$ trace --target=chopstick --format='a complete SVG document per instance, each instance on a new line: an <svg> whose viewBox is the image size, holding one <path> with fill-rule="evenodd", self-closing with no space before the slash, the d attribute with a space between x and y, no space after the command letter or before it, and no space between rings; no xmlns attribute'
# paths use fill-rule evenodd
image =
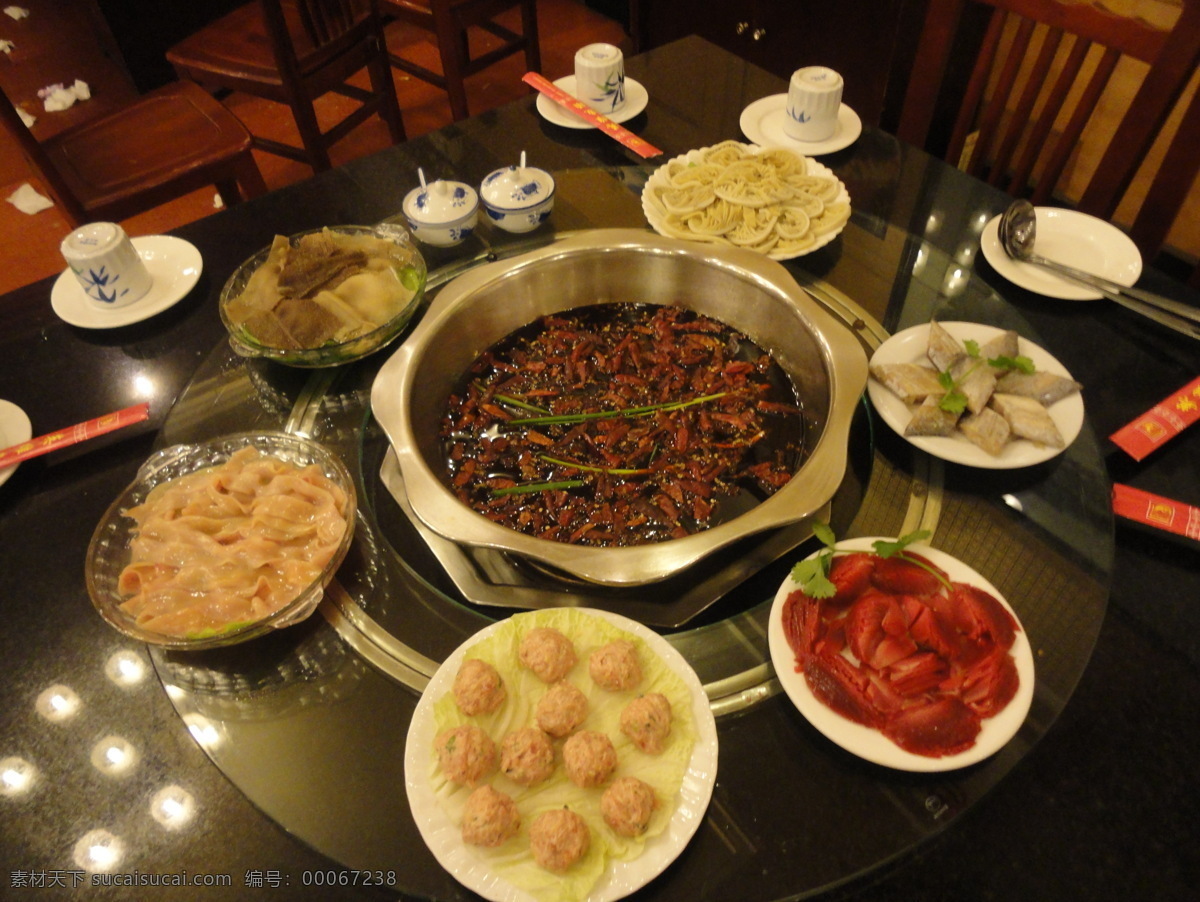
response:
<svg viewBox="0 0 1200 902"><path fill-rule="evenodd" d="M148 419L149 415L149 402L145 402L115 412L109 413L76 425L21 442L0 451L0 468L6 468L28 459L54 451Z"/></svg>
<svg viewBox="0 0 1200 902"><path fill-rule="evenodd" d="M571 113L594 126L644 158L661 155L663 151L619 125L557 86L537 72L528 72L522 77L522 81L534 88Z"/></svg>
<svg viewBox="0 0 1200 902"><path fill-rule="evenodd" d="M1112 489L1112 503L1114 514L1132 521L1200 541L1200 508L1172 499L1119 483L1114 483Z"/></svg>

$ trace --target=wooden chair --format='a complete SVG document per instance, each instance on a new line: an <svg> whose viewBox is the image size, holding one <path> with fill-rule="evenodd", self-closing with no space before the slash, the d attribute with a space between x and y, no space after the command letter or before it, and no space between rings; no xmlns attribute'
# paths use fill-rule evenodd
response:
<svg viewBox="0 0 1200 902"><path fill-rule="evenodd" d="M173 83L72 127L40 143L22 121L6 94L0 91L0 121L73 227L91 221L124 219L209 185L215 185L227 206L267 191L252 155L250 135L237 118L203 90L189 83Z"/></svg>
<svg viewBox="0 0 1200 902"><path fill-rule="evenodd" d="M1054 197L1070 158L1122 54L1151 66L1112 136L1092 177L1072 207L1110 220L1200 61L1200 0L1181 0L1181 13L1172 29L1159 30L1137 19L1118 16L1091 4L1067 4L1050 0L929 0L901 113L898 137L925 147L965 6L973 4L992 8L985 33L968 81L943 158L959 163L969 134L977 135L964 168L1015 196L1028 196L1037 205ZM1182 131L1163 163L1130 231L1146 260L1155 258L1200 166L1200 113L1194 100L1189 116L1190 139ZM1027 59L1029 72L1022 88L1017 74ZM1005 53L1001 50L1005 34L1012 38ZM1040 46L1034 38L1035 30L1045 34ZM1084 62L1098 56L1094 68ZM1061 60L1057 75L1051 63Z"/></svg>
<svg viewBox="0 0 1200 902"><path fill-rule="evenodd" d="M389 55L392 65L447 91L453 119L457 121L469 117L464 79L515 53L524 51L527 70L540 70L541 63L535 0L382 0L382 9L388 19L402 21L433 33L438 46L442 70L440 74L394 53ZM472 57L468 33L471 28L481 29L501 39L500 46ZM498 14L516 7L520 8L523 31L519 34L495 21Z"/></svg>
<svg viewBox="0 0 1200 902"><path fill-rule="evenodd" d="M406 138L384 41L377 0L259 0L238 8L182 40L167 52L167 58L181 76L215 92L232 91L242 92L287 105L294 116L303 148L255 134L254 147L309 164L315 172L330 169L329 148L375 112L386 122L392 141L398 144ZM335 125L322 131L313 102L332 91L351 98L360 104ZM369 73L371 91L349 83L350 78L365 68Z"/></svg>

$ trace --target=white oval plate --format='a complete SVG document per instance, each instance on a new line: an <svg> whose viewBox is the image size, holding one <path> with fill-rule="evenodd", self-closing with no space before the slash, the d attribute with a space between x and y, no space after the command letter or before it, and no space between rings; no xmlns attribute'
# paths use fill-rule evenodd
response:
<svg viewBox="0 0 1200 902"><path fill-rule="evenodd" d="M587 896L588 902L612 902L632 893L653 880L681 853L699 826L710 801L717 774L718 743L715 720L705 692L696 673L678 651L661 636L641 624L616 614L590 608L573 608L579 612L604 619L639 638L687 685L692 697L696 739L691 759L683 778L676 809L664 832L647 843L641 856L629 861L609 860L606 871ZM434 706L452 688L454 679L468 650L510 622L504 619L489 626L462 643L435 672L418 703L407 735L404 766L407 795L418 829L439 864L467 888L493 902L534 902L533 895L497 876L462 840L460 832L438 804L428 777L428 758L436 733Z"/></svg>
<svg viewBox="0 0 1200 902"><path fill-rule="evenodd" d="M1077 392L1048 407L1048 411L1065 442L1064 449L1041 446L1024 439L1013 439L999 455L991 455L960 434L949 436L907 436L903 433L912 416L910 408L895 394L872 377L868 381L868 393L876 410L889 426L914 446L946 461L986 469L1009 469L1030 466L1053 458L1070 446L1081 430L1084 419L1084 405L1081 393ZM899 332L881 345L871 358L871 364L908 362L927 363L926 350L929 326L922 324ZM1037 369L1070 378L1070 374L1058 360L1034 343L1019 336L1019 353L1030 358ZM940 322L948 332L961 342L972 338L982 344L1005 331L996 327L968 322Z"/></svg>
<svg viewBox="0 0 1200 902"><path fill-rule="evenodd" d="M101 309L87 297L70 269L65 270L54 283L51 293L51 302L56 315L70 324L84 328L97 329L115 328L139 322L168 309L182 299L196 284L202 271L202 258L196 247L187 241L173 236L159 235L137 237L130 239L153 278L153 284L146 294L136 302L113 309Z"/></svg>
<svg viewBox="0 0 1200 902"><path fill-rule="evenodd" d="M1014 736L1024 722L1032 701L1035 675L1031 647L1023 626L1018 630L1011 650L1020 680L1016 695L1001 712L983 721L975 745L961 753L937 758L913 754L902 749L877 730L854 722L835 712L812 694L803 675L795 671L795 658L782 628L782 613L787 597L799 587L789 575L775 595L768 625L769 650L776 673L787 695L806 719L822 734L845 750L874 763L900 770L915 772L937 772L953 770L979 762L996 752ZM908 546L945 571L952 581L968 583L992 594L1020 622L1012 608L994 586L969 566L949 555L927 545ZM838 542L839 551L873 551L874 536Z"/></svg>
<svg viewBox="0 0 1200 902"><path fill-rule="evenodd" d="M656 169L649 177L646 187L657 188L665 184L667 168L674 161L697 162L709 148L705 147L693 150L674 158ZM844 223L842 227L827 233L816 240L813 245L798 254L779 254L773 253L766 255L771 259L779 261L793 259L810 254L833 241L846 228ZM680 237L664 230L661 214L648 200L643 189L642 208L648 222L655 231L665 237ZM806 159L807 174L836 177L832 170L813 159ZM839 179L839 193L835 201L850 204L850 196L844 184ZM748 148L756 154L764 148L752 143ZM733 246L729 243L722 241L727 246Z"/></svg>
<svg viewBox="0 0 1200 902"><path fill-rule="evenodd" d="M648 103L648 91L643 85L626 75L625 81L626 101L619 111L602 114L614 123L623 123L635 117L645 109ZM551 123L568 128L583 130L597 128L592 123L564 109L556 102L546 95L539 93L536 100L536 107L540 115ZM574 96L576 79L573 74L554 80L555 86Z"/></svg>
<svg viewBox="0 0 1200 902"><path fill-rule="evenodd" d="M1041 256L1131 287L1141 275L1143 262L1137 247L1127 235L1109 222L1084 213L1060 208L1037 207L1036 251ZM1005 278L1023 288L1047 296L1069 300L1093 300L1103 297L1099 292L1062 278L1038 266L1009 258L998 239L998 225L1000 217L996 216L986 224L981 235L981 247L987 261Z"/></svg>
<svg viewBox="0 0 1200 902"><path fill-rule="evenodd" d="M759 145L784 147L811 156L817 156L831 153L844 149L855 142L862 133L862 122L857 113L844 103L839 106L837 123L833 135L824 141L814 142L801 141L788 136L783 126L786 119L786 94L778 94L762 98L746 107L740 116L740 126L743 133L751 142Z"/></svg>
<svg viewBox="0 0 1200 902"><path fill-rule="evenodd" d="M18 406L6 400L0 399L0 448L7 448L29 440L32 436L32 424L27 414ZM5 484L20 464L18 463L0 470L0 485Z"/></svg>

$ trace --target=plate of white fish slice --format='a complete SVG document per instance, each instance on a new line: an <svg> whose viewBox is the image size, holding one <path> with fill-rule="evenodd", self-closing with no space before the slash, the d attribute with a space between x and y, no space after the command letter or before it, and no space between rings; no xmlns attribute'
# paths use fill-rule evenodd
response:
<svg viewBox="0 0 1200 902"><path fill-rule="evenodd" d="M901 331L882 344L871 358L868 392L875 409L888 425L913 445L940 458L969 466L991 469L1009 469L1035 465L1057 456L1075 440L1082 427L1085 412L1080 386L1061 363L1041 347L1011 331L977 323L935 321Z"/></svg>

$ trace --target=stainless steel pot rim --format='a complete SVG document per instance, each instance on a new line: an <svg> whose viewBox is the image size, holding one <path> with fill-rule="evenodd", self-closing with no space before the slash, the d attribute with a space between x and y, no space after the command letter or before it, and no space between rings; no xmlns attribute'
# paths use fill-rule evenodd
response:
<svg viewBox="0 0 1200 902"><path fill-rule="evenodd" d="M413 511L432 530L462 544L498 549L525 556L582 579L603 585L626 586L649 584L679 572L709 554L747 536L808 518L828 501L844 476L850 420L867 380L866 356L856 338L806 294L782 265L754 252L682 241L639 230L614 229L579 232L521 256L477 268L453 280L442 289L408 339L396 351L380 371L372 391L372 409L395 450ZM828 373L831 395L825 428L799 474L770 498L733 520L686 537L652 544L615 548L583 547L532 537L492 522L460 502L423 458L407 411L414 393L422 390L413 376L424 355L433 352L431 343L452 316L482 288L502 280L517 278L526 270L560 258L597 254L644 254L687 257L687 263L720 267L801 308Z"/></svg>

